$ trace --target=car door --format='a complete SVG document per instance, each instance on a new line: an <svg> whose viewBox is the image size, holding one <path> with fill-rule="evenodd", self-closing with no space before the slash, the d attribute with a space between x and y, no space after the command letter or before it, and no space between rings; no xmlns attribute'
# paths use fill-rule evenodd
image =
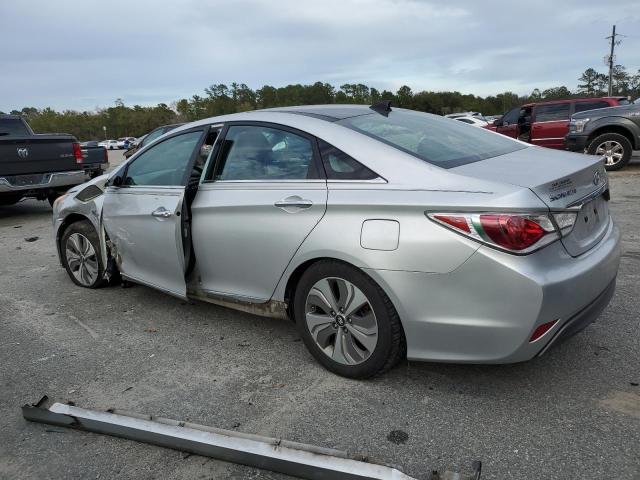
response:
<svg viewBox="0 0 640 480"><path fill-rule="evenodd" d="M564 149L564 138L568 132L568 128L570 113L570 102L562 102L564 103L544 104L536 105L533 110L533 120L531 134L531 142L532 144L549 148Z"/></svg>
<svg viewBox="0 0 640 480"><path fill-rule="evenodd" d="M186 297L185 275L185 251L183 247L182 221L184 209L185 189L205 132L204 127L176 134L151 147L131 161L120 174L112 178L106 188L102 214L103 226L112 244L114 256L121 274L124 278L154 287L182 298Z"/></svg>
<svg viewBox="0 0 640 480"><path fill-rule="evenodd" d="M509 111L501 118L495 122L495 131L509 137L514 138L518 138L518 120L521 107L516 107Z"/></svg>
<svg viewBox="0 0 640 480"><path fill-rule="evenodd" d="M224 137L214 162L210 161L192 206L192 236L201 290L216 296L229 297L260 303L269 300L283 272L296 251L325 213L327 198L327 188L314 137L280 125L251 122L228 124L223 133Z"/></svg>

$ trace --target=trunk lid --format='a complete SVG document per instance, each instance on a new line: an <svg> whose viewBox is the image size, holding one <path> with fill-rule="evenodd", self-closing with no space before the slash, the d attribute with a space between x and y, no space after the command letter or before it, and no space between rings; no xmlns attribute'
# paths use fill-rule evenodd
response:
<svg viewBox="0 0 640 480"><path fill-rule="evenodd" d="M35 135L27 137L0 137L0 176L9 176L46 173L77 170L82 168L82 165L77 163L73 153L72 143L75 142L75 137L68 135L48 135ZM18 151L26 148L26 156L23 151L22 156Z"/></svg>
<svg viewBox="0 0 640 480"><path fill-rule="evenodd" d="M512 153L457 167L450 170L464 175L494 181L499 181L528 188L532 191L552 210L571 208L579 208L578 216L573 230L561 240L569 254L573 256L578 256L596 245L603 238L609 223L608 196L608 181L602 160L598 157L535 147L530 147Z"/></svg>

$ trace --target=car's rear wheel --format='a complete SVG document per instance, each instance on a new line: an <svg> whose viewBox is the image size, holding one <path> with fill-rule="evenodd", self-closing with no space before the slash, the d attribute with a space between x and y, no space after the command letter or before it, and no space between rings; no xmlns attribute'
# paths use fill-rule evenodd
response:
<svg viewBox="0 0 640 480"><path fill-rule="evenodd" d="M589 144L587 148L587 153L603 157L606 170L611 171L618 170L624 167L630 160L633 148L631 143L628 138L623 135L616 133L605 133L594 138Z"/></svg>
<svg viewBox="0 0 640 480"><path fill-rule="evenodd" d="M83 220L71 224L65 231L61 239L61 250L62 262L69 276L74 283L85 288L98 288L106 283L104 276L105 270L100 253L100 245L98 236L93 226L89 221Z"/></svg>
<svg viewBox="0 0 640 480"><path fill-rule="evenodd" d="M340 375L353 378L367 378L383 372L393 367L406 356L406 343L399 317L389 298L371 278L358 269L338 261L321 261L311 266L302 276L296 288L294 300L294 314L297 326L305 344L316 359L329 370Z"/></svg>

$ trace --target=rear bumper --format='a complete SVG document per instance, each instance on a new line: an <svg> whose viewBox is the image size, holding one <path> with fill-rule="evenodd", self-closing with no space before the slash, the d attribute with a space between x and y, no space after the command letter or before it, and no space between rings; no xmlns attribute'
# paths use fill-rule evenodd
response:
<svg viewBox="0 0 640 480"><path fill-rule="evenodd" d="M586 307L568 320L558 328L555 334L538 354L538 356L542 356L551 347L573 336L581 331L597 319L609 303L615 292L616 281L614 279L598 297Z"/></svg>
<svg viewBox="0 0 640 480"><path fill-rule="evenodd" d="M564 143L565 149L576 152L584 152L587 146L588 135L569 134L565 136Z"/></svg>
<svg viewBox="0 0 640 480"><path fill-rule="evenodd" d="M385 290L398 310L405 331L409 359L431 361L466 363L515 363L533 358L548 346L578 331L596 318L606 306L612 295L620 259L620 232L611 221L606 233L596 246L578 257L571 257L559 241L528 256L515 256L483 246L455 271L445 274L374 270L367 271ZM557 319L555 326L534 342L529 341L537 326Z"/></svg>
<svg viewBox="0 0 640 480"><path fill-rule="evenodd" d="M0 177L0 193L25 193L31 191L45 189L49 190L78 185L86 181L85 170L75 170L73 171L50 173L43 174L37 178L32 175L17 175Z"/></svg>

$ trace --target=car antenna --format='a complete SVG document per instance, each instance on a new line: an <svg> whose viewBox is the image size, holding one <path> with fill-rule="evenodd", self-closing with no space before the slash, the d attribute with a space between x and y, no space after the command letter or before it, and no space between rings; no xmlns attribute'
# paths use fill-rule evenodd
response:
<svg viewBox="0 0 640 480"><path fill-rule="evenodd" d="M392 111L391 106L391 101L389 100L385 100L387 101L382 101L374 104L369 107L371 109L378 113L388 117L388 113Z"/></svg>

